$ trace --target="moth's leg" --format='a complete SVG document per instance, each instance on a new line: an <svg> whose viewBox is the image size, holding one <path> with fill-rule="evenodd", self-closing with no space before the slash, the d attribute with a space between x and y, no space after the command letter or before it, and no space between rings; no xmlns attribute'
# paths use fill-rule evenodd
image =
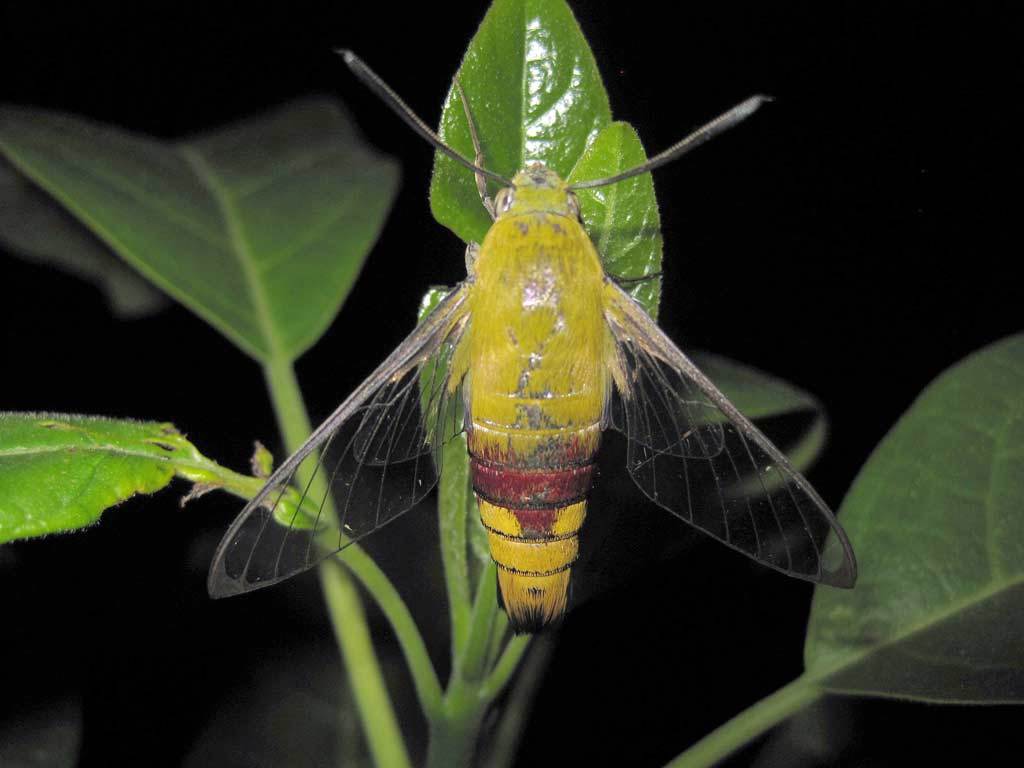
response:
<svg viewBox="0 0 1024 768"><path fill-rule="evenodd" d="M459 93L467 120L475 153L474 163L480 167L484 167L484 157L475 124L468 101L457 75L454 82ZM475 177L477 188L483 205L493 221L496 217L493 199L487 195L486 177L477 171Z"/></svg>
<svg viewBox="0 0 1024 768"><path fill-rule="evenodd" d="M663 274L662 271L659 271L636 277L627 277L606 273L608 278L621 287L629 287L655 279L661 278Z"/></svg>
<svg viewBox="0 0 1024 768"><path fill-rule="evenodd" d="M475 265L480 249L479 244L472 242L467 245L465 253L465 258L467 274L469 278L473 278L475 275Z"/></svg>

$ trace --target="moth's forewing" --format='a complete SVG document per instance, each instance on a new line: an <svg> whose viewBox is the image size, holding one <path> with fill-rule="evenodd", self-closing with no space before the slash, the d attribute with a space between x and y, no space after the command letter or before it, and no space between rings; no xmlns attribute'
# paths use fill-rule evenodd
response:
<svg viewBox="0 0 1024 768"><path fill-rule="evenodd" d="M215 554L208 580L209 593L217 598L265 587L307 570L359 538L368 535L420 502L436 484L439 472L434 455L436 436L446 433L445 414L450 414L446 369L434 365L424 385L424 368L447 345L455 345L466 317L466 285L453 291L269 479L258 495L249 502L230 527Z"/></svg>
<svg viewBox="0 0 1024 768"><path fill-rule="evenodd" d="M611 363L618 399L612 410L612 424L625 433L628 440L627 467L635 483L656 503L738 551L770 567L796 577L842 587L852 587L856 577L856 563L850 542L832 512L804 477L794 469L784 455L705 377L629 296L609 282L606 294L606 314L618 347Z"/></svg>

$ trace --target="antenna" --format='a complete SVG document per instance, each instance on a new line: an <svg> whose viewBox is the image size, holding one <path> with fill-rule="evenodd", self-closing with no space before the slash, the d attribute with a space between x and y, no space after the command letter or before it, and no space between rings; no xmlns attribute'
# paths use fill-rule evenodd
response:
<svg viewBox="0 0 1024 768"><path fill-rule="evenodd" d="M747 99L696 130L684 138L640 165L619 174L601 179L573 183L569 188L573 190L586 189L609 185L650 171L668 163L684 155L709 140L740 123L751 115L762 105L773 100L770 96L758 94Z"/></svg>
<svg viewBox="0 0 1024 768"><path fill-rule="evenodd" d="M418 134L437 149L474 172L482 174L508 187L512 186L511 181L495 173L480 167L445 144L427 124L413 112L393 90L352 51L338 48L335 52L341 55L353 74L358 78L380 98L408 125Z"/></svg>

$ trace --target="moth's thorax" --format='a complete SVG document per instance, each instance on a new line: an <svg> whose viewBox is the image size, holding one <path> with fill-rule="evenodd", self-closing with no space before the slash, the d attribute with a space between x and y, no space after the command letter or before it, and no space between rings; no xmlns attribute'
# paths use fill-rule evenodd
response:
<svg viewBox="0 0 1024 768"><path fill-rule="evenodd" d="M495 453L500 459L535 466L572 463L596 449L600 433L598 429L608 384L604 357L607 329L603 314L604 275L597 253L582 225L573 219L548 213L533 213L503 217L494 223L480 247L470 301L472 316L469 341L470 413L482 428L476 436L482 455ZM490 438L484 435L490 428L496 431Z"/></svg>
<svg viewBox="0 0 1024 768"><path fill-rule="evenodd" d="M542 304L561 311L580 302L598 315L604 275L598 254L583 226L578 220L563 215L540 211L514 215L506 214L493 223L482 243L475 262L474 295L478 298L488 297L479 309L493 313L499 306L512 317L529 312Z"/></svg>

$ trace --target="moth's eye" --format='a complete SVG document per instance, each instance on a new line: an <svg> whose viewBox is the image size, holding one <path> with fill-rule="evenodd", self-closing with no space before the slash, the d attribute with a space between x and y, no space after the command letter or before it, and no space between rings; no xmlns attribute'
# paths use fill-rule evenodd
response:
<svg viewBox="0 0 1024 768"><path fill-rule="evenodd" d="M495 200L495 205L496 209L499 213L506 212L510 209L514 199L513 189L506 188L499 191Z"/></svg>
<svg viewBox="0 0 1024 768"><path fill-rule="evenodd" d="M578 199L574 193L570 192L569 191L567 200L570 213L576 218L580 218L580 211Z"/></svg>

